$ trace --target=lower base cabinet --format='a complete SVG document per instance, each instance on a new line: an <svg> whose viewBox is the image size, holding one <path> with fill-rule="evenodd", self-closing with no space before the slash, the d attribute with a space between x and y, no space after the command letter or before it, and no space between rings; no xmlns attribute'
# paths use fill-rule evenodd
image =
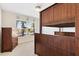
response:
<svg viewBox="0 0 79 59"><path fill-rule="evenodd" d="M36 44L36 54L40 56L75 56L74 52L72 52L65 50L54 48L45 47L44 45L40 44Z"/></svg>
<svg viewBox="0 0 79 59"><path fill-rule="evenodd" d="M42 34L35 34L35 54L39 55L39 56L75 56L75 51L74 51L75 49L74 49L74 42L72 40L74 40L74 38L71 38L71 37L67 37L67 39L62 37L60 37L58 38L58 37L54 37L55 36L52 37L48 35L44 35L42 36ZM62 38L61 40L60 38ZM45 39L45 38L47 38ZM43 40L45 40L43 41ZM42 41L43 41L43 42ZM44 42L45 41L45 42ZM60 46L61 45L61 46Z"/></svg>

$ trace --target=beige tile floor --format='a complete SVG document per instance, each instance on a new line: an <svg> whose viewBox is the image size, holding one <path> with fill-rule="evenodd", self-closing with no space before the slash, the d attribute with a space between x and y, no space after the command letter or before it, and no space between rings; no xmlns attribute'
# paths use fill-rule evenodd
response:
<svg viewBox="0 0 79 59"><path fill-rule="evenodd" d="M19 37L18 41L19 39L18 43L19 42L18 46L15 47L17 48L13 48L15 49L11 52L0 53L0 56L36 56L38 55L34 54L34 36L32 35L28 35L24 37Z"/></svg>

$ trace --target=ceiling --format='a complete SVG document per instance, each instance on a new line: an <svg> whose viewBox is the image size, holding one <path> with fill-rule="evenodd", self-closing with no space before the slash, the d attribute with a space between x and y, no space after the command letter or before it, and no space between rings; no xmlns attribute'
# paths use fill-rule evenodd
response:
<svg viewBox="0 0 79 59"><path fill-rule="evenodd" d="M7 10L8 11L17 13L30 16L39 18L39 11L37 11L35 10L35 6L40 5L41 5L41 10L40 11L54 4L55 3L0 3L0 7L4 10Z"/></svg>

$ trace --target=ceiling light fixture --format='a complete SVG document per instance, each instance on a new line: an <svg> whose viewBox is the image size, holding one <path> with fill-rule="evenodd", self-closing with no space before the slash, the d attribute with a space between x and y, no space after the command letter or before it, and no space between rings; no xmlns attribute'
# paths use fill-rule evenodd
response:
<svg viewBox="0 0 79 59"><path fill-rule="evenodd" d="M42 10L41 9L41 6L37 5L39 6L35 6L35 10L38 11Z"/></svg>

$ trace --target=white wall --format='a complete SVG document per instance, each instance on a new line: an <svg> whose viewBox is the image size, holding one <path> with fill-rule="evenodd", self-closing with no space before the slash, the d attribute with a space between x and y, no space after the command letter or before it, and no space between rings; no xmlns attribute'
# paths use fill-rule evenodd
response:
<svg viewBox="0 0 79 59"><path fill-rule="evenodd" d="M26 15L22 15L20 14L14 13L7 11L2 10L2 27L11 27L16 29L16 20L20 20L24 21L22 20L27 21L29 19L31 21L33 21L34 19L35 25L35 33L39 33L39 19L35 18L36 17L31 17ZM25 40L21 39L18 40L20 43L25 42L31 41L32 39L31 40L27 39L25 36L24 38L26 38L26 39ZM14 36L14 35L13 34L13 36Z"/></svg>
<svg viewBox="0 0 79 59"><path fill-rule="evenodd" d="M16 18L19 17L21 21L22 20L27 21L28 18L32 19L30 20L35 20L35 32L39 32L39 19L37 18L31 17L26 15L22 15L15 13L14 13L7 11L2 10L2 27L16 27Z"/></svg>
<svg viewBox="0 0 79 59"><path fill-rule="evenodd" d="M43 34L54 35L55 30L56 31L59 31L59 28L53 27L42 27L42 32Z"/></svg>
<svg viewBox="0 0 79 59"><path fill-rule="evenodd" d="M11 27L16 29L16 20L21 20L27 21L27 19L34 20L35 24L35 33L39 33L39 19L35 18L36 17L32 17L25 15L23 15L11 12L3 10L2 11L2 27ZM24 40L25 41L29 41L29 39L25 39L27 40ZM22 42L23 40L19 40L19 42ZM18 19L18 18L19 18L20 19Z"/></svg>
<svg viewBox="0 0 79 59"><path fill-rule="evenodd" d="M69 27L67 28L63 28L63 32L75 32L75 27Z"/></svg>
<svg viewBox="0 0 79 59"><path fill-rule="evenodd" d="M39 33L40 31L40 19L35 19L35 33Z"/></svg>
<svg viewBox="0 0 79 59"><path fill-rule="evenodd" d="M14 13L8 11L4 11L3 9L2 14L2 27L9 27L16 28L16 18L19 17L21 21L22 20L27 21L28 18L30 18L30 19L35 21L35 33L39 33L39 26L40 28L39 22L40 22L38 18L30 17L26 15L22 15Z"/></svg>
<svg viewBox="0 0 79 59"><path fill-rule="evenodd" d="M10 27L15 28L16 26L16 15L13 13L6 11L2 10L2 27Z"/></svg>
<svg viewBox="0 0 79 59"><path fill-rule="evenodd" d="M53 27L42 27L42 32L43 34L54 35L54 32L58 32L59 30L59 28ZM70 27L66 28L63 28L62 31L65 32L75 32L75 27Z"/></svg>
<svg viewBox="0 0 79 59"><path fill-rule="evenodd" d="M0 53L1 51L1 7L0 9Z"/></svg>

